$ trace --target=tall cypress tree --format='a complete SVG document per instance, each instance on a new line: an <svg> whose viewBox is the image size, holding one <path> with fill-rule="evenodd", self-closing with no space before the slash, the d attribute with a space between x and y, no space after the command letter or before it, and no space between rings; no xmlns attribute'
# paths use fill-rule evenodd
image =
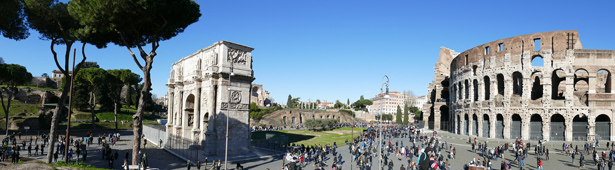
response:
<svg viewBox="0 0 615 170"><path fill-rule="evenodd" d="M404 113L403 124L406 125L408 124L409 118L409 112L408 108L409 110L407 103L406 103L404 107Z"/></svg>
<svg viewBox="0 0 615 170"><path fill-rule="evenodd" d="M287 106L288 108L292 108L292 96L289 94L287 102Z"/></svg>

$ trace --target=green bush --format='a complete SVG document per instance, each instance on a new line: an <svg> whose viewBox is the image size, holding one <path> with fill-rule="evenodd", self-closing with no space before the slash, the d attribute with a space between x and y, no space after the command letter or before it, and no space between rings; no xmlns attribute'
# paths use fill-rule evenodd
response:
<svg viewBox="0 0 615 170"><path fill-rule="evenodd" d="M335 129L339 123L339 120L337 119L309 119L305 121L304 125L308 127L309 129L314 130L322 130Z"/></svg>
<svg viewBox="0 0 615 170"><path fill-rule="evenodd" d="M256 104L257 103L251 103L250 106L250 118L255 120L258 121L264 116L272 113L279 110L282 110L283 108L279 106L271 108L266 108L262 109L257 107Z"/></svg>
<svg viewBox="0 0 615 170"><path fill-rule="evenodd" d="M339 112L347 114L353 117L355 117L355 113L354 112L350 110L340 109Z"/></svg>
<svg viewBox="0 0 615 170"><path fill-rule="evenodd" d="M91 114L89 113L78 113L73 115L76 120L91 120Z"/></svg>
<svg viewBox="0 0 615 170"><path fill-rule="evenodd" d="M101 113L96 113L96 117L101 120L114 121L114 112L99 112ZM121 120L127 121L131 121L132 119L132 114L129 114L125 112L118 112L118 121L123 121Z"/></svg>

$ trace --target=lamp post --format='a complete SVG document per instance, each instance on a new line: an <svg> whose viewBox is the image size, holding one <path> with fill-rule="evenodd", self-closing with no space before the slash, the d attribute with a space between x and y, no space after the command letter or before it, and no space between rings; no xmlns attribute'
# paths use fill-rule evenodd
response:
<svg viewBox="0 0 615 170"><path fill-rule="evenodd" d="M384 98L383 100L390 98L389 93L389 79L387 75L384 75L381 82L381 93L383 93L383 87L386 86L386 88L385 95L382 97ZM380 157L382 157L382 149L381 151L383 129L381 123L382 119L383 120L382 108L381 106L380 123L379 121L380 129L380 134L379 138L380 138L378 145L380 154ZM382 158L380 158L379 165L379 169L382 169ZM384 80L386 77L386 83ZM385 101L384 101L383 104L387 102Z"/></svg>
<svg viewBox="0 0 615 170"><path fill-rule="evenodd" d="M227 107L226 124L225 150L225 170L228 170L227 166L228 164L228 147L229 129L229 120L231 105L231 76L234 76L233 69L233 61L231 61L230 64L229 85L228 83L228 103Z"/></svg>

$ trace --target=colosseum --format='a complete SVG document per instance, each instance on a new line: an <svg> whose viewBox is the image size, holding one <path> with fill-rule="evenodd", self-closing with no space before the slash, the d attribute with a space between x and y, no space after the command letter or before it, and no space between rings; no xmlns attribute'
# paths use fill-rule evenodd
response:
<svg viewBox="0 0 615 170"><path fill-rule="evenodd" d="M459 134L489 138L562 141L585 140L615 140L614 130L611 124L614 115L615 101L611 71L615 70L614 50L583 49L578 32L574 30L536 33L512 37L489 42L460 53L441 47L438 61L434 68L435 72L434 81L428 85L429 103L422 106L423 116L420 126L430 129L449 131Z"/></svg>

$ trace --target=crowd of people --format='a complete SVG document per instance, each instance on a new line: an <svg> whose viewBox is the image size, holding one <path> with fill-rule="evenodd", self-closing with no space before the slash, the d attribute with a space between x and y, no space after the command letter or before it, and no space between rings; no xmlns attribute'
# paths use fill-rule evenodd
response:
<svg viewBox="0 0 615 170"><path fill-rule="evenodd" d="M442 169L450 169L449 159L454 159L456 151L454 147L446 142L441 142L434 132L433 136L422 135L417 127L412 127L392 125L381 127L369 126L367 130L362 131L356 138L346 142L350 155L349 162L344 161L342 155L337 152L338 144L334 143L325 145L315 145L311 146L299 145L292 145L288 148L287 153L284 158L284 168L290 170L296 170L303 169L312 163L315 170L322 170L327 169L338 170L342 169L342 164L348 163L360 170L375 169L385 169L392 170L394 166L394 159L398 159L395 162L404 162L400 167L401 170L419 170ZM329 166L326 162L332 159L332 163ZM403 141L407 141L406 145Z"/></svg>

